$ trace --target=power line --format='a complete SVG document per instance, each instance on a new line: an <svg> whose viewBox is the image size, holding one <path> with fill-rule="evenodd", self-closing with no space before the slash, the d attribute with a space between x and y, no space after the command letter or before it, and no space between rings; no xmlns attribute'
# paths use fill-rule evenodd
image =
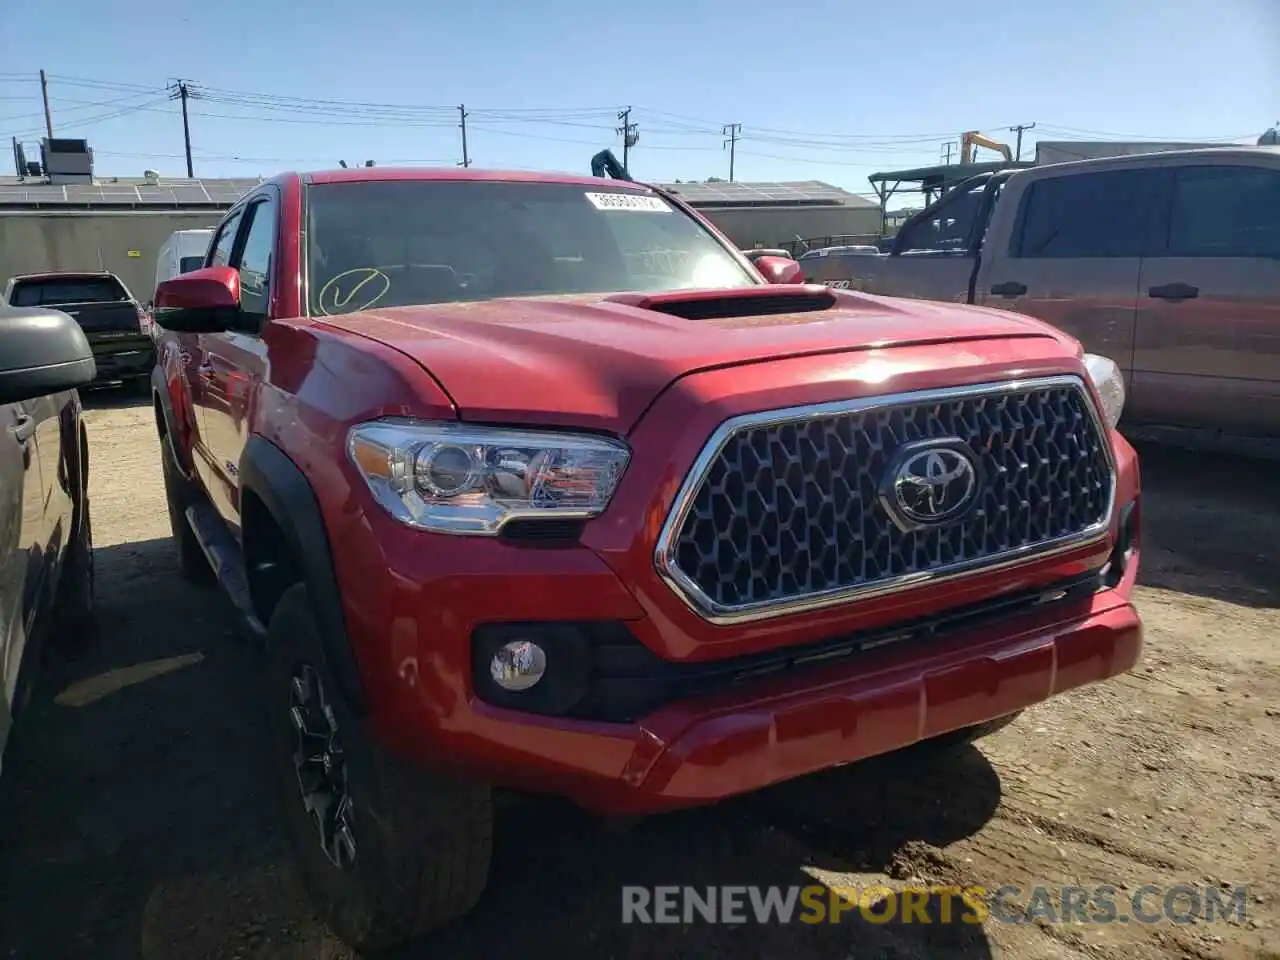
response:
<svg viewBox="0 0 1280 960"><path fill-rule="evenodd" d="M50 74L48 79L57 81L63 85L84 87L94 89L105 89L125 91L149 92L154 91L155 86L114 81L106 81L94 79L54 74Z"/></svg>
<svg viewBox="0 0 1280 960"><path fill-rule="evenodd" d="M1214 143L1234 141L1257 135L1246 133L1207 137L1185 136L1159 136L1147 134L1132 134L1093 130L1050 124L1040 124L1040 129L1076 137L1100 137L1108 140L1131 141Z"/></svg>
<svg viewBox="0 0 1280 960"><path fill-rule="evenodd" d="M51 95L49 99L51 103L59 106L60 115L65 116L66 114L96 107L111 106L117 106L145 95L140 93L134 93L123 97L104 100L87 101ZM19 120L38 119L43 118L43 110L39 110L29 113L11 115L0 117L0 123ZM152 95L166 92L162 89L158 91L151 91ZM12 99L33 100L33 96ZM63 108L63 104L69 104Z"/></svg>
<svg viewBox="0 0 1280 960"><path fill-rule="evenodd" d="M169 87L46 73L44 89L37 93L38 78L28 74L0 74L0 83L33 84L6 88L16 93L0 100L29 101L35 111L0 118L0 124L28 124L33 128L15 136L37 136L35 122L43 118L46 136L51 130L51 111L39 110L46 102L59 109L60 129L86 126L145 111L184 115L184 158L199 159L215 159L189 148L192 118L211 123L233 121L324 127L432 129L462 129L464 167L472 163L473 132L536 141L600 147L598 136L622 135L624 163L629 161L629 149L638 142L638 126L631 117L645 110L647 149L708 154L718 138L730 154L730 180L736 176L736 155L751 156L792 164L816 164L832 167L867 167L869 158L921 155L943 140L953 140L955 133L834 133L751 125L747 134L739 123L727 124L681 113L634 106L514 107L461 107L453 105L343 100L228 89L178 81ZM1086 137L1214 143L1256 138L1256 133L1219 137L1159 137L1119 134L1041 123L1037 129L1063 138ZM98 92L96 99L78 100L57 95L64 89ZM1037 127L1035 122L1007 126L1018 135L1017 156L1021 155L1021 133ZM268 158L237 158L230 162L293 162ZM981 129L1001 127L990 123Z"/></svg>
<svg viewBox="0 0 1280 960"><path fill-rule="evenodd" d="M76 120L75 123L78 128L121 117L141 111L155 109L157 105L168 99L167 95L159 99L135 106L123 108L99 115ZM30 129L11 135L20 140L40 135L41 130L37 129Z"/></svg>

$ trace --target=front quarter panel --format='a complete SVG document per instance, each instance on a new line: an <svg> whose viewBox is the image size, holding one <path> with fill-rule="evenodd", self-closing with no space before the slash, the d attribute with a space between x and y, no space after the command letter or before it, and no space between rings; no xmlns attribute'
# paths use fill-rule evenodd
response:
<svg viewBox="0 0 1280 960"><path fill-rule="evenodd" d="M367 626L376 623L386 600L388 566L378 543L367 536L371 522L366 512L379 510L347 454L347 435L352 425L389 416L453 420L457 415L448 397L416 362L376 341L306 320L274 321L263 334L267 349L266 375L255 396L247 457L253 457L254 444L264 442L279 451L296 469L315 499L287 490L256 489L285 470L264 471L258 463L241 462L241 504L246 493L255 494L302 547L322 536L321 548L331 559L332 571L316 570L306 576L333 640L354 654L360 688L351 693L358 699L371 684L370 665L378 656L356 637L378 642L379 632ZM316 562L317 556L299 558L305 567Z"/></svg>

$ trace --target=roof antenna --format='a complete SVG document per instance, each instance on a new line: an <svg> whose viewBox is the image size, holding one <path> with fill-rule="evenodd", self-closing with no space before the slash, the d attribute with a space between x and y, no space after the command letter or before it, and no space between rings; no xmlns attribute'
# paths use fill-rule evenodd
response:
<svg viewBox="0 0 1280 960"><path fill-rule="evenodd" d="M348 167L347 163L343 160L338 160L339 164L342 169L347 169Z"/></svg>

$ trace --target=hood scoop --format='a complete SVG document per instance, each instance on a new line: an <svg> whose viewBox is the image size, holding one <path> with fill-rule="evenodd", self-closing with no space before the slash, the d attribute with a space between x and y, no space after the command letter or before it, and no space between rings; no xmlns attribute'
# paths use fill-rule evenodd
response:
<svg viewBox="0 0 1280 960"><path fill-rule="evenodd" d="M607 301L691 320L711 320L824 311L836 306L836 297L828 288L817 285L799 286L758 286L724 290L683 290L649 294L628 293L607 297Z"/></svg>

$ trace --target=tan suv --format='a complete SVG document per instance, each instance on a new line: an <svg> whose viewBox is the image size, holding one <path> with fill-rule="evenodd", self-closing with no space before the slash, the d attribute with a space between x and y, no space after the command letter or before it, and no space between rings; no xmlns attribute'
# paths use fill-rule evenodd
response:
<svg viewBox="0 0 1280 960"><path fill-rule="evenodd" d="M905 224L890 255L842 260L847 276L828 276L805 265L816 281L882 294L973 303L1016 311L1046 320L1079 338L1089 351L1110 356L1123 369L1128 387L1125 423L1179 426L1237 435L1280 437L1280 148L1242 147L1175 152L1057 164L972 179Z"/></svg>

